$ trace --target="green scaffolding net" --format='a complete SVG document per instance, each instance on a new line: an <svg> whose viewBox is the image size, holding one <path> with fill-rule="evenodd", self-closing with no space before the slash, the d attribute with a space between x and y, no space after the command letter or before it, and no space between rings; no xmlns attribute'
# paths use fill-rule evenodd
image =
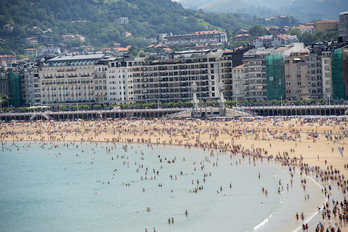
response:
<svg viewBox="0 0 348 232"><path fill-rule="evenodd" d="M284 56L282 55L273 55L265 57L266 73L267 95L267 99L270 100L276 99L285 98L285 82L284 61Z"/></svg>
<svg viewBox="0 0 348 232"><path fill-rule="evenodd" d="M333 99L337 100L344 99L345 97L345 88L342 75L343 75L342 71L343 53L343 49L335 49L331 54L331 59L332 79L332 85Z"/></svg>
<svg viewBox="0 0 348 232"><path fill-rule="evenodd" d="M16 106L21 106L22 104L21 86L21 82L19 74L14 72L10 72L9 74L10 80L11 101L11 105Z"/></svg>

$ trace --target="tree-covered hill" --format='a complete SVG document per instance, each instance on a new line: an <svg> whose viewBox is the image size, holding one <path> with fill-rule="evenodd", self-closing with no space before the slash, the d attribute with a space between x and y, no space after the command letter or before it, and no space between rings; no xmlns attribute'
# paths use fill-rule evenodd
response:
<svg viewBox="0 0 348 232"><path fill-rule="evenodd" d="M2 0L0 8L0 54L5 54L11 51L17 54L23 53L23 49L29 47L23 43L25 38L31 36L38 36L42 31L46 31L50 28L56 41L60 41L60 35L73 34L80 34L86 38L85 45L92 45L97 48L104 46L112 46L113 43L120 42L123 46L130 45L145 46L151 42L144 39L155 38L158 33L171 33L175 34L190 33L202 30L216 29L232 31L241 28L247 29L255 24L262 26L269 26L266 21L262 20L256 21L253 19L249 21L241 18L238 14L221 14L206 13L199 11L185 9L178 3L167 0L48 0ZM11 33L5 33L2 26L7 24L13 24L15 27ZM117 22L119 17L129 17L129 23L121 25ZM35 26L40 27L41 32L27 29ZM129 31L132 35L127 37L122 34ZM75 41L74 46L81 45L81 41Z"/></svg>

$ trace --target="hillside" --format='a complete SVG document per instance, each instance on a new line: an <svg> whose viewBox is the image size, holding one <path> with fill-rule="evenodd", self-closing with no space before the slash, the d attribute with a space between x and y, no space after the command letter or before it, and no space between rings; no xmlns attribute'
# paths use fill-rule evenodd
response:
<svg viewBox="0 0 348 232"><path fill-rule="evenodd" d="M202 9L207 12L213 12L217 13L221 12L228 13L244 13L254 15L254 14L258 17L263 17L276 16L282 14L293 16L303 22L308 22L316 19L329 20L337 20L339 13L348 9L348 1L344 0L291 0L293 1L283 0L272 1L266 0L197 0L176 0L179 2L186 8L198 9Z"/></svg>
<svg viewBox="0 0 348 232"><path fill-rule="evenodd" d="M113 43L118 42L123 46L132 45L143 47L151 43L150 41L144 39L154 38L160 33L171 33L176 34L191 33L196 31L218 29L232 31L241 28L249 28L252 22L241 18L237 15L229 14L214 14L185 9L179 4L170 0L61 0L57 1L49 0L2 0L0 11L0 54L23 54L24 49L33 46L24 44L24 38L32 36L38 36L44 32L48 31L49 36L53 36L56 42L63 42L60 38L60 35L74 34L80 34L86 38L84 44L88 45L92 45L97 48L107 46L111 47ZM82 43L79 39L68 42L64 42L69 47L79 47ZM6 24L13 24L15 27L11 33L5 33L2 26ZM117 22L119 17L129 17L129 23L121 25ZM132 35L127 37L122 34L129 31ZM34 27L39 27L39 30L28 30ZM39 42L39 46L44 44Z"/></svg>

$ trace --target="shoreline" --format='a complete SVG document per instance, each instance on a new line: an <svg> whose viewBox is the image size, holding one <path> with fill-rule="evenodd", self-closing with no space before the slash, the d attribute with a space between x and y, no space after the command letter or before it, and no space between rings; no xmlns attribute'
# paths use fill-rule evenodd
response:
<svg viewBox="0 0 348 232"><path fill-rule="evenodd" d="M58 136L51 137L53 133L49 130L58 125L52 125L43 133L25 135L23 134L14 134L4 138L4 129L0 127L1 139L10 142L42 142L53 143L57 142L70 143L107 143L115 144L119 143L128 144L141 144L145 145L149 144L153 145L185 147L185 149L198 148L209 151L214 150L222 152L226 154L232 152L227 147L239 146L241 153L259 158L263 157L262 155L255 153L255 149L263 150L267 149L267 155L272 155L274 162L277 156L282 157L282 161L287 160L284 156L295 160L294 164L292 161L288 164L300 167L306 167L306 163L310 168L319 166L321 171L328 169L330 165L335 169L341 170L339 176L346 174L347 177L348 171L337 166L343 161L347 162L344 156L342 158L332 155L335 146L339 145L343 147L345 144L345 136L336 142L334 140L320 141L320 137L324 131L328 130L336 132L341 132L336 128L341 126L334 123L325 127L318 127L318 123L314 121L312 125L303 128L303 131L293 134L300 135L300 140L296 139L294 141L282 139L260 139L261 135L270 131L259 131L263 128L267 128L271 131L276 130L280 130L281 134L286 131L290 134L291 130L296 126L285 126L277 127L272 125L276 120L269 120L270 122L259 127L254 125L257 122L246 122L240 124L235 128L228 125L223 122L215 123L206 122L199 125L183 125L180 120L177 126L169 125L170 133L165 134L166 127L156 129L162 122L157 123L151 120L144 120L148 123L148 127L152 127L153 131L147 133L133 134L135 128L128 123L121 121L124 127L114 128L115 123L105 124L105 128L114 129L114 134L108 133L108 130L99 131L96 125L93 129L97 129L95 133L85 133L88 134L73 132L57 132L64 136L64 140L57 140ZM179 140L173 131L178 131L175 129L181 127L189 133L184 133L183 139ZM320 218L319 213L316 213L310 221L310 231L314 231L313 221L319 224ZM334 197L337 194L338 201L343 201L346 195L342 193L342 187L337 189L337 193L333 193ZM328 182L321 182L312 178L312 179L325 189L329 184L337 186L334 181ZM340 225L339 219L324 222L325 228L334 224ZM305 134L318 133L318 137L312 136L302 140ZM341 226L341 231L348 231L348 227L343 222ZM200 131L198 135L190 136L198 127ZM295 153L295 148L300 150L300 158L294 158L298 156L298 152ZM226 132L229 135L223 134L224 130L233 130L233 133ZM284 155L284 150L291 148L294 152L286 152ZM76 127L80 127L84 128L89 125L84 125L80 123ZM328 153L329 149L327 149L328 145L332 146L332 152ZM35 129L26 127L26 131ZM261 124L266 123L262 120L258 120ZM25 133L22 127L22 132L20 129L17 131ZM237 133L241 133L242 135L236 137ZM232 124L236 122L240 120L233 120ZM187 121L188 124L192 124L192 121ZM243 135L243 130L248 132ZM274 163L279 167L279 162ZM63 125L67 123L63 122L59 123ZM151 138L157 138L153 142ZM249 130L253 128L252 134ZM274 138L279 134L276 132ZM86 123L96 123L87 121ZM178 121L173 121L174 125ZM292 120L283 120L287 122ZM218 127L222 125L223 129ZM30 137L32 139L23 139ZM325 164L322 163L325 158ZM208 133L204 133L206 129ZM163 138L163 142L159 142ZM188 138L185 143L185 138ZM147 129L140 129L144 131ZM209 134L208 130L212 132ZM210 135L208 139L207 134ZM99 138L99 140L92 139ZM147 128L145 125L143 128ZM84 139L83 141L78 139ZM194 142L196 139L196 145ZM250 146L250 149L246 148ZM313 154L307 154L308 152Z"/></svg>

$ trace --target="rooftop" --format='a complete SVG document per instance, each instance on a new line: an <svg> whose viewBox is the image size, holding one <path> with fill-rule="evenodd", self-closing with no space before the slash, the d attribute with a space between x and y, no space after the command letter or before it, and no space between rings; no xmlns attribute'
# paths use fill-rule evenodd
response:
<svg viewBox="0 0 348 232"><path fill-rule="evenodd" d="M244 67L244 64L237 66L231 69L240 69Z"/></svg>
<svg viewBox="0 0 348 232"><path fill-rule="evenodd" d="M92 55L83 55L67 56L63 56L55 57L46 61L47 62L46 66L72 66L91 65L93 64L105 56L105 54L94 54Z"/></svg>

